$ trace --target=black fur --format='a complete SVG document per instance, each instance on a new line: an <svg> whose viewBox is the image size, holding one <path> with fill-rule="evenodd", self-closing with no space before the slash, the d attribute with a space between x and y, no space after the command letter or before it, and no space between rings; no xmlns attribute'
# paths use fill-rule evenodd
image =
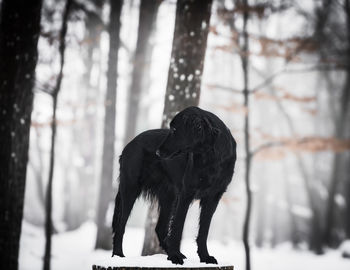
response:
<svg viewBox="0 0 350 270"><path fill-rule="evenodd" d="M177 114L171 122L170 129L159 129L146 131L134 138L124 149L120 158L120 179L119 190L115 200L115 207L113 221L113 255L123 256L122 241L126 223L136 198L142 194L148 198L158 201L159 209L159 216L156 231L161 247L167 252L169 260L176 264L182 264L185 257L180 251L180 243L185 219L189 206L194 199L199 199L201 209L199 230L197 240L199 257L201 262L210 263L217 263L216 259L209 255L207 248L207 238L210 224L213 214L222 195L225 191L232 178L236 159L236 143L229 130L219 118L213 114L197 107L189 107Z"/></svg>

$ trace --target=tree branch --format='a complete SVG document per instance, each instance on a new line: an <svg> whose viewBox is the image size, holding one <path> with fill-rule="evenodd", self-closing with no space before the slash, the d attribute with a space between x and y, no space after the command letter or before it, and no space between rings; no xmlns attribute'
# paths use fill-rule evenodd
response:
<svg viewBox="0 0 350 270"><path fill-rule="evenodd" d="M261 145L255 149L250 152L250 156L253 157L258 153L266 149L274 147L282 146L286 144L286 142L280 141L277 141L273 142L269 142Z"/></svg>
<svg viewBox="0 0 350 270"><path fill-rule="evenodd" d="M215 89L227 91L239 94L240 94L244 93L242 91L228 86L224 86L216 84L206 84L206 86L210 89Z"/></svg>

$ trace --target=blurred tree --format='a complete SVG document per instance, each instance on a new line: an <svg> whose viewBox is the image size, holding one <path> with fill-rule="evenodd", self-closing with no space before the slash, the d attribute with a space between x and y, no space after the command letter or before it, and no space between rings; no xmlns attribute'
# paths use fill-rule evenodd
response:
<svg viewBox="0 0 350 270"><path fill-rule="evenodd" d="M285 181L284 186L285 195L287 203L287 207L288 211L290 228L290 238L294 248L296 248L301 241L300 236L299 227L294 213L293 212L293 200L292 193L293 187L291 182L289 173L287 170L287 166L285 160L283 163L283 169Z"/></svg>
<svg viewBox="0 0 350 270"><path fill-rule="evenodd" d="M224 21L228 22L232 30L232 46L220 48L224 50L230 50L238 48L242 61L243 71L244 77L248 76L248 69L244 59L248 57L252 52L245 48L248 40L245 43L245 35L249 36L253 39L258 41L261 48L261 55L267 58L272 57L279 57L285 59L285 67L295 59L300 52L315 52L317 48L316 43L308 35L293 37L285 40L273 39L269 37L248 33L244 30L240 33L235 26L235 19L237 15L243 14L243 29L245 26L245 18L255 15L260 20L264 18L267 14L282 12L292 7L298 9L298 5L295 5L294 1L290 1L255 3L248 4L248 1L240 1L236 0L233 10L223 10L218 10ZM321 242L321 220L317 190L308 175L304 164L297 153L298 164L305 180L305 185L307 193L307 197L313 214L312 219L310 244L317 253L322 253ZM249 102L249 94L255 94L254 97L262 96L266 96L265 93L256 93L265 87L270 85L274 79L285 72L287 68L283 68L281 71L269 76L261 83L247 90L246 83L243 93L245 102L245 126L244 131L246 140L249 140L249 107L247 106ZM251 202L251 194L249 191L249 185L247 185L248 202L247 213L244 228L244 239L246 250L247 262L249 259L248 231ZM252 162L251 158L259 151L246 151L246 169L249 171ZM293 95L287 93L282 97L285 99L308 103L309 99L299 98ZM270 97L277 102L282 98L275 97ZM240 90L230 89L236 93L242 93ZM249 182L249 172L246 176L246 183ZM293 138L297 137L297 133L292 133ZM246 150L250 147L246 145ZM273 143L267 147L274 145Z"/></svg>
<svg viewBox="0 0 350 270"><path fill-rule="evenodd" d="M45 202L45 191L43 179L44 164L43 161L43 150L41 146L41 135L40 128L32 121L31 126L35 132L35 143L30 143L30 147L35 147L35 152L36 158L34 157L34 153L29 152L28 169L31 168L33 172L35 179L37 187L37 196L40 206L40 212L42 212L40 215L28 221L37 226L43 226L44 222ZM38 160L37 164L34 162L35 158Z"/></svg>
<svg viewBox="0 0 350 270"><path fill-rule="evenodd" d="M334 63L344 71L345 77L342 89L334 91L334 89L328 89L329 95L334 97L339 108L333 109L334 132L334 136L339 139L344 139L349 136L348 132L349 125L345 124L349 122L350 84L350 9L349 0L345 0L338 2L327 0L323 0L321 5L316 10L315 38L320 44L320 62L329 64ZM342 164L344 159L349 159L349 157L343 153L335 153L334 156L332 170L330 177L328 191L328 196L326 204L326 210L324 222L325 224L323 239L324 244L335 247L339 242L337 239L336 227L337 221L336 214L339 210L336 205L335 200L336 195L340 192L339 187L347 185L340 179L346 179L343 174L344 170Z"/></svg>
<svg viewBox="0 0 350 270"><path fill-rule="evenodd" d="M83 102L83 109L77 106L73 108L75 117L78 119L79 112L83 111L83 121L77 121L73 126L73 143L75 150L75 157L72 152L75 160L80 160L80 166L75 166L70 170L76 170L78 175L78 184L72 186L71 181L67 181L65 187L66 191L64 219L68 230L73 230L79 227L82 223L88 219L89 210L95 207L94 200L91 200L94 185L96 164L97 160L96 146L97 142L97 131L96 127L97 123L96 102L100 94L99 87L99 81L92 83L92 72L93 68L98 68L101 73L100 67L96 67L95 59L101 56L100 45L100 36L105 27L101 17L104 0L91 0L84 2L78 2L74 1L72 7L72 13L78 14L82 14L85 26L83 39L80 43L85 70L81 79L82 91L80 95ZM90 147L85 147L88 143ZM72 164L72 162L66 165Z"/></svg>
<svg viewBox="0 0 350 270"><path fill-rule="evenodd" d="M131 84L128 96L126 125L124 141L125 146L135 135L140 103L142 89L145 88L145 77L149 75L151 58L151 47L150 40L152 31L155 27L158 10L162 0L141 0L139 11L139 22L136 49L133 61L133 70L131 80Z"/></svg>
<svg viewBox="0 0 350 270"><path fill-rule="evenodd" d="M350 239L350 168L349 163L346 171L347 178L345 184L345 197L346 203L345 216L345 220L344 224L345 228L345 234L347 239Z"/></svg>
<svg viewBox="0 0 350 270"><path fill-rule="evenodd" d="M178 0L176 8L176 18L172 49L165 100L162 124L162 128L167 128L169 123L176 113L189 106L194 106L198 105L200 96L201 82L203 70L211 12L212 0L193 1L191 0ZM161 252L155 230L158 215L157 210L157 205L152 205L149 210L146 222L146 228L145 237L142 255L149 255Z"/></svg>
<svg viewBox="0 0 350 270"><path fill-rule="evenodd" d="M64 55L66 47L66 42L65 40L67 32L68 21L70 9L72 4L73 0L67 0L63 11L62 18L62 22L60 31L59 36L59 47L60 63L59 72L57 77L56 84L51 94L53 101L52 109L51 134L51 147L50 152L49 175L48 182L46 192L46 198L45 207L46 211L45 228L45 235L46 239L43 269L48 270L51 268L51 241L53 231L52 212L52 191L54 171L55 159L55 149L57 121L56 116L57 107L58 95L60 91L63 77L63 70L65 61L65 57Z"/></svg>
<svg viewBox="0 0 350 270"><path fill-rule="evenodd" d="M0 162L1 166L0 175L0 254L1 268L13 270L18 269L18 258L22 219L26 172L28 157L29 134L33 101L33 88L35 80L35 69L37 61L37 45L40 29L40 21L42 1L38 0L29 1L3 0L1 4L0 25L0 78Z"/></svg>
<svg viewBox="0 0 350 270"><path fill-rule="evenodd" d="M96 221L97 223L97 236L95 249L112 249L112 232L109 224L106 224L106 215L109 204L112 200L113 195L112 190L114 152L115 134L116 105L117 91L117 82L118 72L117 68L118 60L118 52L120 45L120 38L119 36L121 24L120 20L123 0L110 0L109 34L109 52L108 59L107 82L107 89L105 101L104 139L103 146L102 169L100 181L100 186Z"/></svg>
<svg viewBox="0 0 350 270"><path fill-rule="evenodd" d="M319 254L323 254L322 241L321 213L322 203L320 196L320 191L319 193L318 183L312 179L309 175L307 168L300 152L296 150L295 156L298 168L300 172L304 182L306 193L308 206L309 206L312 213L310 224L309 242L309 248ZM292 138L297 138L298 136L293 123L292 119L285 109L282 104L282 100L277 98L277 93L276 95L275 90L273 87L269 88L271 93L275 98L274 100L276 104L279 111L284 118L287 125Z"/></svg>
<svg viewBox="0 0 350 270"><path fill-rule="evenodd" d="M259 185L259 189L257 193L257 197L256 202L257 210L256 233L255 242L256 246L260 248L263 247L265 238L264 235L265 234L267 219L266 221L267 213L267 198L266 194L270 193L269 192L269 181L267 181L263 178L264 172L263 170L261 173L262 177L258 180L263 184Z"/></svg>

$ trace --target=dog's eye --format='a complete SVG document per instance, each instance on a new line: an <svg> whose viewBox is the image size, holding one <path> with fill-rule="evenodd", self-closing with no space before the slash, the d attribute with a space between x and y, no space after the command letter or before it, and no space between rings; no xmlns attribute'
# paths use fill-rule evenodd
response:
<svg viewBox="0 0 350 270"><path fill-rule="evenodd" d="M172 127L171 129L174 133L176 130L176 128Z"/></svg>

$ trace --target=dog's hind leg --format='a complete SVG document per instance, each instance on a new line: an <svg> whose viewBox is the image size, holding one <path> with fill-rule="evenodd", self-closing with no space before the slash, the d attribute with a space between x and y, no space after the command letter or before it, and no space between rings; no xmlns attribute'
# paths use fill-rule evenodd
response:
<svg viewBox="0 0 350 270"><path fill-rule="evenodd" d="M124 185L120 185L120 189L118 193L120 196L119 214L117 219L113 219L115 227L114 227L113 252L112 256L117 255L124 258L122 247L123 238L125 230L125 226L133 206L136 199L139 195L140 191L139 187L131 187L125 188ZM117 196L118 199L118 194Z"/></svg>
<svg viewBox="0 0 350 270"><path fill-rule="evenodd" d="M212 256L209 255L207 248L207 239L210 225L212 217L217 207L219 201L223 193L220 193L215 196L211 196L207 197L201 199L200 204L201 208L200 219L200 224L197 239L198 250L197 251L200 258L200 262L210 263L217 264L216 259Z"/></svg>

